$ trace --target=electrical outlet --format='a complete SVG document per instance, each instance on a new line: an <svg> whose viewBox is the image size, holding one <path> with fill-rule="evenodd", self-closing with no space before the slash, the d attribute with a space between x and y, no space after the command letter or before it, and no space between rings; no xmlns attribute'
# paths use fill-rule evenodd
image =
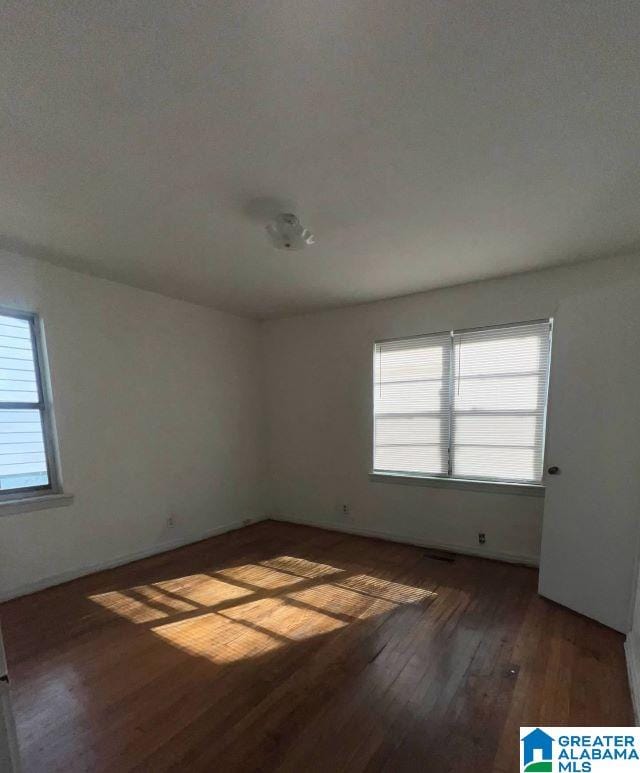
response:
<svg viewBox="0 0 640 773"><path fill-rule="evenodd" d="M167 517L167 528L172 529L175 527L175 518L172 514Z"/></svg>
<svg viewBox="0 0 640 773"><path fill-rule="evenodd" d="M483 546L486 542L486 537L485 533L481 532L479 533L478 534L478 543Z"/></svg>
<svg viewBox="0 0 640 773"><path fill-rule="evenodd" d="M351 513L351 508L349 504L348 503L344 503L343 505L342 503L342 514L345 516L349 516Z"/></svg>

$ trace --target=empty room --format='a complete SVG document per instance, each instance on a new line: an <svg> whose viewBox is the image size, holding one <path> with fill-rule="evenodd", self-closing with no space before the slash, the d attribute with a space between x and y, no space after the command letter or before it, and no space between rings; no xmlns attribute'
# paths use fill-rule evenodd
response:
<svg viewBox="0 0 640 773"><path fill-rule="evenodd" d="M0 773L266 772L319 773L631 771L640 768L640 47L640 4L633 0L0 0Z"/></svg>

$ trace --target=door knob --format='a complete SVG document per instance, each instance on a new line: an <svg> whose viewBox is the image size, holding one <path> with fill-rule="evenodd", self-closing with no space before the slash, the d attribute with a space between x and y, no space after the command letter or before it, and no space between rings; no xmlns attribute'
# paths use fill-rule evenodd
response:
<svg viewBox="0 0 640 773"><path fill-rule="evenodd" d="M550 466L547 471L549 475L555 475L559 473L560 471L559 467L555 466Z"/></svg>

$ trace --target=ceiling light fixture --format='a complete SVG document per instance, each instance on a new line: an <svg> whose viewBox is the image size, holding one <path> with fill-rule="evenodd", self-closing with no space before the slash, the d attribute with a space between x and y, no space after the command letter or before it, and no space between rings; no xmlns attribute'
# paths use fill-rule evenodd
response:
<svg viewBox="0 0 640 773"><path fill-rule="evenodd" d="M288 250L299 250L303 249L307 246L314 244L315 238L311 231L303 226L296 215L289 213L282 213L277 215L273 222L267 225L266 230L274 246L279 249Z"/></svg>

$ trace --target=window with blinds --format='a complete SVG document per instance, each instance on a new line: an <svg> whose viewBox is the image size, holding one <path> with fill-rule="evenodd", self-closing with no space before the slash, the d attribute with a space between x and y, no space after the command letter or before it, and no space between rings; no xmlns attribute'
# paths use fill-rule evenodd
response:
<svg viewBox="0 0 640 773"><path fill-rule="evenodd" d="M0 497L11 494L54 488L53 471L50 452L48 410L45 401L39 362L36 320L35 315L3 312L0 316Z"/></svg>
<svg viewBox="0 0 640 773"><path fill-rule="evenodd" d="M475 330L455 331L374 344L374 471L505 482L540 483L542 476L551 333L550 320Z"/></svg>

